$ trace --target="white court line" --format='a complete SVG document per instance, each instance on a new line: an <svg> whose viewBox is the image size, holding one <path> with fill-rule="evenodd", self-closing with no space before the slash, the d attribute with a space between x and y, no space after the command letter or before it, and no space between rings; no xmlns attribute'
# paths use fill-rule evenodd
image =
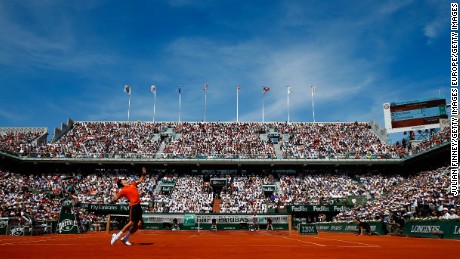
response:
<svg viewBox="0 0 460 259"><path fill-rule="evenodd" d="M44 238L46 239L32 240L16 240L18 241L9 240L9 242L1 244L0 245L4 245L25 244L36 243L41 242L52 241L57 239L55 238Z"/></svg>
<svg viewBox="0 0 460 259"><path fill-rule="evenodd" d="M155 233L154 232L153 230L152 233L147 232L143 232L142 235L146 235L159 236L176 236L178 237L185 236L185 232L175 232L178 234L173 234L157 233L159 232ZM205 233L201 233L199 234L194 234L197 235L201 235Z"/></svg>
<svg viewBox="0 0 460 259"><path fill-rule="evenodd" d="M301 246L308 247L312 247L312 245L220 245L220 244L216 246L223 247L274 247L291 248L295 248Z"/></svg>
<svg viewBox="0 0 460 259"><path fill-rule="evenodd" d="M306 241L301 240L293 238L289 238L284 236L272 235L268 233L264 234L270 236L285 238L283 239L285 239L297 241L302 243L311 244L318 246L325 247L323 246L328 246L326 245L320 244L312 242Z"/></svg>
<svg viewBox="0 0 460 259"><path fill-rule="evenodd" d="M356 248L370 248L381 247L379 246L338 246L341 247Z"/></svg>
<svg viewBox="0 0 460 259"><path fill-rule="evenodd" d="M7 245L35 245L32 243L38 243L52 241L58 240L62 241L79 239L83 239L92 238L89 236L83 236L75 237L76 236L69 237L71 236L65 237L61 235L59 236L53 236L45 237L35 240L25 240L23 239L15 241L13 240L8 240L9 242L1 244L0 242L0 246ZM56 244L49 244L52 245L58 245Z"/></svg>
<svg viewBox="0 0 460 259"><path fill-rule="evenodd" d="M204 234L202 233L199 234L186 237L186 239L198 237Z"/></svg>
<svg viewBox="0 0 460 259"><path fill-rule="evenodd" d="M75 243L63 244L46 244L42 243L38 244L31 244L23 243L19 244L15 243L4 243L6 244L2 244L2 246L22 246L20 245L27 246L73 246L77 245ZM78 244L78 246L90 246L87 244Z"/></svg>
<svg viewBox="0 0 460 259"><path fill-rule="evenodd" d="M380 247L379 245L375 245L363 243L351 241L347 241L338 239L326 238L314 237L312 238L318 239L329 240L343 242L345 243L358 244L363 246L359 246L362 247Z"/></svg>

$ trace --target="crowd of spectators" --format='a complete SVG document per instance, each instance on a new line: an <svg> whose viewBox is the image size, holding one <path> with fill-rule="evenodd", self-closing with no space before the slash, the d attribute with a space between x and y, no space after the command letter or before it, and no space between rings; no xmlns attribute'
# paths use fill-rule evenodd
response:
<svg viewBox="0 0 460 259"><path fill-rule="evenodd" d="M171 179L167 180L174 182L174 187L172 192L168 195L160 194L153 196L155 203L155 205L151 212L180 213L208 213L212 212L213 195L212 188L209 187L209 183L204 183L202 175L196 176L186 175L181 177L175 176Z"/></svg>
<svg viewBox="0 0 460 259"><path fill-rule="evenodd" d="M118 190L113 179L121 177L134 180L139 176L133 175L126 171L118 172L102 172L83 175L84 174L61 175L50 173L24 174L0 169L0 217L20 217L21 212L26 213L36 220L47 220L52 221L57 220L63 201L70 198L66 191L70 186L76 190L77 204L85 203L108 204L113 198L114 195ZM156 186L157 179L158 175L148 175L145 182L140 186L139 191L142 198L142 202L148 203ZM102 215L98 215L80 210L80 218L94 222L102 220ZM126 203L126 201L121 201L121 203Z"/></svg>
<svg viewBox="0 0 460 259"><path fill-rule="evenodd" d="M460 203L460 196L454 197L450 192L450 171L445 166L437 169L423 172L408 177L392 176L372 176L372 181L368 178L364 181L371 185L376 186L375 190L379 189L384 190L381 195L374 195L365 205L356 207L351 210L340 213L336 216L336 220L343 221L350 221L357 217L368 220L375 220L391 214L398 213L403 216L409 218L440 218L444 210L448 211L453 210L456 214Z"/></svg>
<svg viewBox="0 0 460 259"><path fill-rule="evenodd" d="M326 173L324 174L292 175L286 175L281 177L280 180L281 193L282 195L281 199L285 205L330 205L335 200L339 198L345 198L351 196L365 195L365 191L358 186L358 182L352 178L344 174L336 174Z"/></svg>
<svg viewBox="0 0 460 259"><path fill-rule="evenodd" d="M0 151L11 154L17 156L21 156L25 154L28 154L33 151L36 145L34 142L37 138L46 133L45 132L33 131L24 132L20 131L16 132L9 131L5 132L0 132Z"/></svg>
<svg viewBox="0 0 460 259"><path fill-rule="evenodd" d="M383 144L370 129L368 123L202 123L175 122L163 123L129 122L75 122L72 128L54 143L37 144L37 139L45 133L41 131L18 131L0 132L0 152L22 157L41 158L89 158L102 159L145 158L193 159L399 159L420 153L450 141L450 128L446 128L415 144ZM149 174L139 187L142 203L155 213L212 213L214 197L221 198L220 213L263 214L288 205L331 205L336 200L356 196L366 197L367 203L342 212L333 218L337 221L351 221L358 217L365 220L376 220L395 213L408 218L456 218L459 212L459 198L449 193L450 176L448 168L443 168L404 176L392 173L333 172L314 170L300 174L287 173L276 175L226 175L228 184L217 191L200 175L178 174L171 175ZM21 217L21 212L26 213L37 220L57 220L63 199L67 198L66 190L70 186L75 189L77 203L109 203L117 191L114 178L122 177L135 180L138 176L126 170L106 171L83 173L58 174L49 172L31 174L0 169L0 217ZM79 219L88 222L102 222L105 216L78 209ZM174 183L171 191L161 191L161 182ZM275 190L269 194L264 190L263 185L275 185ZM278 135L280 144L272 143L269 134Z"/></svg>
<svg viewBox="0 0 460 259"><path fill-rule="evenodd" d="M427 150L441 145L445 143L447 143L451 141L451 127L447 127L443 129L436 133L431 134L425 139L415 146L411 145L408 149L409 151L409 155L417 154L423 152Z"/></svg>
<svg viewBox="0 0 460 259"><path fill-rule="evenodd" d="M273 144L267 140L261 140L260 134L266 132L271 124L251 123L210 123L182 123L177 125L175 132L181 135L179 139L167 144L163 152L165 158L229 158L231 159L238 158L242 159L247 158L258 159L276 158L275 150Z"/></svg>
<svg viewBox="0 0 460 259"><path fill-rule="evenodd" d="M37 144L33 141L41 135L36 132L0 132L0 151L22 157L43 158L84 158L107 159L139 158L206 159L361 159L399 159L419 153L450 141L450 127L446 128L429 136L417 145L385 144L369 129L369 123L340 123L263 123L235 122L231 123L211 122L184 123L174 122L153 123L149 122L75 122L72 128L54 143ZM271 135L277 135L280 143L275 145L271 140ZM171 129L170 135L163 134L167 128ZM280 145L277 152L276 145Z"/></svg>
<svg viewBox="0 0 460 259"><path fill-rule="evenodd" d="M367 197L367 203L342 212L335 216L335 221L351 221L358 217L365 220L375 220L391 213L396 213L409 218L454 218L460 205L459 196L455 197L449 192L450 188L449 168L444 167L429 171L426 171L411 175L385 174L379 171L366 174L336 171L335 172L313 171L303 174L249 175L226 175L227 185L220 189L213 189L209 182L204 180L203 175L149 173L139 187L142 203L150 212L161 213L212 213L214 198L221 198L220 213L264 214L270 212L281 206L292 205L331 205L336 198L345 198L359 195ZM118 191L114 179L122 177L128 179L136 180L138 176L126 170L104 171L85 174L78 173L65 175L58 175L50 173L23 174L0 169L0 217L20 217L22 211L38 220L57 220L66 191L71 185L76 191L77 203L91 203L108 204L112 199L114 194ZM104 216L79 210L80 218L90 222L102 221ZM267 194L263 188L264 184L276 186L274 192ZM174 183L171 191L162 191L162 183ZM127 203L122 199L119 203Z"/></svg>
<svg viewBox="0 0 460 259"><path fill-rule="evenodd" d="M50 175L40 175L36 177L27 176L2 170L0 173L0 208L1 216L6 217L19 217L21 212L24 211L36 218L41 219L56 219L59 213L60 205L59 198L55 199L58 195L63 194L64 188L58 178ZM37 191L34 190L35 187Z"/></svg>
<svg viewBox="0 0 460 259"><path fill-rule="evenodd" d="M359 159L363 158L382 159L400 158L404 157L407 151L399 146L381 143L380 139L369 129L369 123L353 123L290 123L280 124L279 129L282 134L289 134L289 139L283 139L281 146L282 153L284 158L317 159Z"/></svg>
<svg viewBox="0 0 460 259"><path fill-rule="evenodd" d="M53 143L49 143L32 147L30 141L27 149L24 148L25 145L21 142L19 155L36 158L134 158L138 157L147 158L151 158L157 153L161 142L154 138L154 134L158 134L165 124L160 124L137 122L75 122L72 128L57 141Z"/></svg>
<svg viewBox="0 0 460 259"><path fill-rule="evenodd" d="M263 184L274 184L275 181L272 175L266 176L264 177L252 175L246 175L244 176L227 176L229 184L227 188L223 188L220 195L222 201L220 213L238 213L249 214L253 213L262 214L267 213L271 209L275 208L276 204L276 199L268 199L263 190Z"/></svg>

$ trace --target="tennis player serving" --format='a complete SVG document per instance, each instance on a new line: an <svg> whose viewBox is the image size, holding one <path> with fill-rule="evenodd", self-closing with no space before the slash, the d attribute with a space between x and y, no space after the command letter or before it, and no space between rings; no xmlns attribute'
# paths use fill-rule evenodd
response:
<svg viewBox="0 0 460 259"><path fill-rule="evenodd" d="M130 236L136 232L142 224L142 210L140 202L140 197L137 185L141 183L144 179L147 171L145 167L143 167L141 176L137 181L129 183L124 179L117 179L117 186L121 189L119 193L115 195L112 203L114 203L119 199L123 197L129 200L129 209L130 207L129 221L123 228L119 233L112 235L111 244L112 245L125 233L129 231L130 232L120 239L126 246L131 246L131 243L129 241Z"/></svg>

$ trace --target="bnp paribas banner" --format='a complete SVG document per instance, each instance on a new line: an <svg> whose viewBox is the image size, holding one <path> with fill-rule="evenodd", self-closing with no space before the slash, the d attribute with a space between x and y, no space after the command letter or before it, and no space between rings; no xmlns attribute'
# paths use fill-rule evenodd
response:
<svg viewBox="0 0 460 259"><path fill-rule="evenodd" d="M78 225L75 214L65 213L61 211L60 215L59 216L57 227L57 233L62 234L78 234L79 232Z"/></svg>
<svg viewBox="0 0 460 259"><path fill-rule="evenodd" d="M210 229L213 220L215 220L219 230L238 230L243 228L248 225L253 224L254 216L249 214L216 214L218 215L210 214L143 214L143 227L146 229L163 229L166 224L171 224L175 218L176 219L181 229L195 230L196 229ZM288 230L288 215L256 215L257 223L262 225L266 224L269 217L272 221L272 225L275 230ZM190 224L193 220L195 224Z"/></svg>
<svg viewBox="0 0 460 259"><path fill-rule="evenodd" d="M344 206L339 206L329 205L325 206L319 205L287 205L287 211L290 213L294 213L315 212L340 212L345 211L354 207L355 206L350 205Z"/></svg>
<svg viewBox="0 0 460 259"><path fill-rule="evenodd" d="M5 235L7 234L8 222L9 219L7 218L0 218L0 235Z"/></svg>
<svg viewBox="0 0 460 259"><path fill-rule="evenodd" d="M454 239L460 239L460 219L453 219L451 220L443 220L421 221L409 221L405 224L404 228L403 233L408 236L423 237L437 237L442 233L443 238Z"/></svg>

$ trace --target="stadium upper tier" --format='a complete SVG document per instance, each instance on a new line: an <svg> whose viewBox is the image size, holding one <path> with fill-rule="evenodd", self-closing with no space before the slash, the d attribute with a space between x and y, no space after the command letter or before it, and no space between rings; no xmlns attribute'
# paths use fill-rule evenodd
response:
<svg viewBox="0 0 460 259"><path fill-rule="evenodd" d="M371 129L369 123L356 122L338 123L292 123L278 122L266 123L244 122L163 122L159 123L145 122L75 122L69 130L53 143L41 143L37 140L42 134L35 132L0 132L0 152L23 158L53 158L128 159L247 159L270 159L274 160L301 159L317 160L326 159L377 159L395 160L404 158L450 141L450 129L446 128L416 146L391 145L383 143Z"/></svg>

